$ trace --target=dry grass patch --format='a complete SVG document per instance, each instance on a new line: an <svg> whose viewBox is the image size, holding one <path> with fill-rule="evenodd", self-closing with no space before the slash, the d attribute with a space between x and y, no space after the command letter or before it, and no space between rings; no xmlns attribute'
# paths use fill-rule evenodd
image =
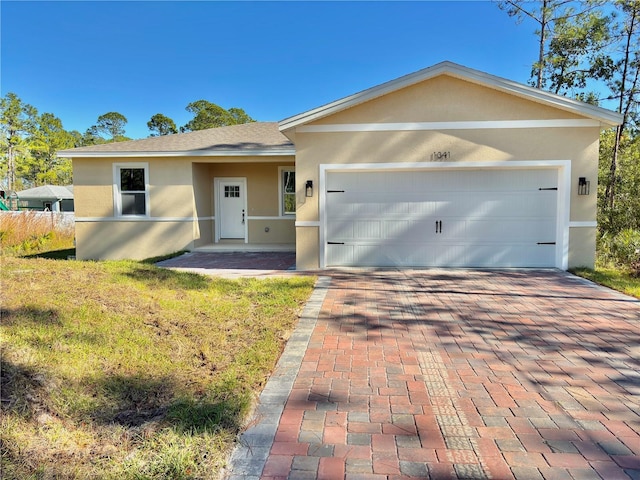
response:
<svg viewBox="0 0 640 480"><path fill-rule="evenodd" d="M4 257L2 268L2 452L3 478L97 478L112 479L216 478L253 399L270 373L312 288L313 278L229 281L167 270L139 262L84 262Z"/></svg>
<svg viewBox="0 0 640 480"><path fill-rule="evenodd" d="M75 234L74 224L65 222L62 214L28 211L22 212L0 212L0 253L4 255L27 255L48 250L59 250L72 248Z"/></svg>

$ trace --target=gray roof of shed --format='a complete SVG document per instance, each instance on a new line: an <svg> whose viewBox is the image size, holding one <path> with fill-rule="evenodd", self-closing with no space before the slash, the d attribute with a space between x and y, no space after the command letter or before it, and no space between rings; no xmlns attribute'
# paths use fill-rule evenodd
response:
<svg viewBox="0 0 640 480"><path fill-rule="evenodd" d="M294 155L294 147L290 140L280 132L276 122L254 122L244 124L208 129L185 133L161 136L123 142L117 142L77 148L58 152L58 157L104 157L115 156L119 157L162 156L240 156L263 155Z"/></svg>
<svg viewBox="0 0 640 480"><path fill-rule="evenodd" d="M49 185L36 187L17 192L18 199L46 200L57 199L57 200L70 199L74 198L72 187Z"/></svg>

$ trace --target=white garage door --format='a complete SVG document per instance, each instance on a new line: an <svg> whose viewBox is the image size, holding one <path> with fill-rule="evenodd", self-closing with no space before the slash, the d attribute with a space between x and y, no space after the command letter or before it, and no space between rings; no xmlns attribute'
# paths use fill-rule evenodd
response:
<svg viewBox="0 0 640 480"><path fill-rule="evenodd" d="M557 169L452 170L327 172L326 203L325 261L327 266L472 267L552 267L556 265Z"/></svg>

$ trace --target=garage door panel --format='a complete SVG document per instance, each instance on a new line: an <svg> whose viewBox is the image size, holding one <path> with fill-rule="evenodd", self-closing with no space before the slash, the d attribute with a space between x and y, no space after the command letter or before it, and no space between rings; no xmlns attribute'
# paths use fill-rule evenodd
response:
<svg viewBox="0 0 640 480"><path fill-rule="evenodd" d="M363 219L358 221L354 222L354 234L356 238L365 239L382 239L382 222L374 220L364 221Z"/></svg>
<svg viewBox="0 0 640 480"><path fill-rule="evenodd" d="M533 245L476 245L473 250L469 250L468 257L468 267L481 267L490 268L499 267L512 268L525 266L528 267L549 267L548 259L551 248L549 246Z"/></svg>
<svg viewBox="0 0 640 480"><path fill-rule="evenodd" d="M327 245L327 265L354 267L408 267L431 266L437 261L437 248L427 246L423 244L387 245L380 243L359 243L358 245L350 244L339 245L331 244Z"/></svg>
<svg viewBox="0 0 640 480"><path fill-rule="evenodd" d="M479 239L486 242L532 243L553 241L555 238L555 221L547 219L527 219L515 218L505 219L501 218L497 220L484 219L478 220L469 220L467 223L467 233L469 237Z"/></svg>
<svg viewBox="0 0 640 480"><path fill-rule="evenodd" d="M394 241L401 244L416 244L415 238L421 239L423 243L427 243L433 240L435 233L435 223L428 222L425 219L411 220L389 220L384 222L384 236L385 240Z"/></svg>
<svg viewBox="0 0 640 480"><path fill-rule="evenodd" d="M354 263L354 245L338 245L328 244L326 248L326 259L327 265L334 266L356 266Z"/></svg>
<svg viewBox="0 0 640 480"><path fill-rule="evenodd" d="M351 241L355 239L359 239L365 242L372 240L378 240L382 245L388 241L392 243L416 243L416 238L420 239L423 243L433 241L436 234L436 227L434 222L423 219L401 220L386 220L382 221L378 220L364 221L363 220L349 221L343 219L341 220L332 220L327 223L327 238L334 242L340 242Z"/></svg>
<svg viewBox="0 0 640 480"><path fill-rule="evenodd" d="M454 267L503 268L522 267L525 260L528 267L548 267L549 246L515 245L506 246L502 245L474 245L473 250L466 245L431 246L408 244L403 248L398 245L388 246L377 244L361 244L357 245L328 245L327 260L327 265L354 267Z"/></svg>
<svg viewBox="0 0 640 480"><path fill-rule="evenodd" d="M433 226L434 234L433 239L439 243L443 243L457 240L464 241L467 237L467 221L463 219L449 219L437 221L440 222L437 227L438 233L436 233L436 228L435 221Z"/></svg>
<svg viewBox="0 0 640 480"><path fill-rule="evenodd" d="M332 241L338 241L351 240L355 238L354 232L355 230L355 222L344 219L336 219L328 221L327 226L327 237Z"/></svg>
<svg viewBox="0 0 640 480"><path fill-rule="evenodd" d="M364 266L444 266L512 267L521 266L543 267L555 265L555 246L539 247L538 242L551 243L556 239L557 190L545 190L557 187L558 171L553 169L457 170L445 171L327 172L327 190L339 190L344 192L326 194L326 241L345 245L326 245L325 265Z"/></svg>

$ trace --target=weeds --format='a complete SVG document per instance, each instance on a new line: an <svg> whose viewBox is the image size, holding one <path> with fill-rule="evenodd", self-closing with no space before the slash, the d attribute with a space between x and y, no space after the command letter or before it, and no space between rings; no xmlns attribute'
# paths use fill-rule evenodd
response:
<svg viewBox="0 0 640 480"><path fill-rule="evenodd" d="M224 280L161 269L139 262L88 262L9 257L3 259L2 352L2 416L0 420L3 478L198 479L216 478L255 395L267 379L296 320L299 309L311 292L312 279L302 277L283 280Z"/></svg>
<svg viewBox="0 0 640 480"><path fill-rule="evenodd" d="M75 231L73 224L64 221L64 217L60 214L27 211L23 212L1 212L0 217L0 254L5 255L28 255L50 250L67 249L73 246Z"/></svg>
<svg viewBox="0 0 640 480"><path fill-rule="evenodd" d="M590 280L594 282L635 297L640 299L640 278L631 272L625 270L613 268L605 268L599 267L594 270L583 268L571 269L572 273Z"/></svg>

